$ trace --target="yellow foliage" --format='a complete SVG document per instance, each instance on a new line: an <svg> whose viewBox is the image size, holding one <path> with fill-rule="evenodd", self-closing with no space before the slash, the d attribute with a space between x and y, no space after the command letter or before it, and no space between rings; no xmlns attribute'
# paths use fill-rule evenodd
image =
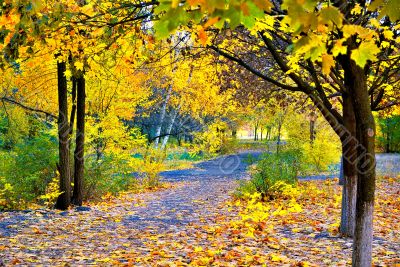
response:
<svg viewBox="0 0 400 267"><path fill-rule="evenodd" d="M44 206L45 204L48 208L49 207L53 206L58 197L62 192L59 191L59 177L57 176L58 177L54 177L48 185L47 184L46 190L44 195L39 196L39 199L44 200Z"/></svg>

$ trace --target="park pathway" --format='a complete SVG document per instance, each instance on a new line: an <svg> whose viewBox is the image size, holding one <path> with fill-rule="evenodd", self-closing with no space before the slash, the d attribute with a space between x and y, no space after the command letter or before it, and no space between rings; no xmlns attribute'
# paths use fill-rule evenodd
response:
<svg viewBox="0 0 400 267"><path fill-rule="evenodd" d="M161 173L163 180L172 183L184 182L184 186L180 186L174 190L167 190L153 194L154 198L149 201L146 206L140 208L136 211L136 215L128 217L126 220L130 226L143 228L150 227L158 227L159 231L166 230L171 227L174 228L184 226L189 223L197 223L206 216L216 214L206 214L215 211L215 207L224 202L230 195L238 184L238 180L244 179L248 177L246 170L249 162L253 161L262 154L260 152L244 152L236 154L218 157L218 158L196 164L194 169L168 171Z"/></svg>
<svg viewBox="0 0 400 267"><path fill-rule="evenodd" d="M163 179L173 184L172 188L137 194L128 194L116 199L111 198L93 206L74 209L62 212L45 209L0 213L0 266L18 265L23 266L81 266L96 265L109 266L117 263L122 265L155 266L154 262L162 262L157 259L169 259L190 264L191 253L202 247L210 247L208 227L218 226L220 221L228 221L238 219L238 214L225 206L225 202L234 190L240 180L248 178L246 170L248 163L260 156L262 152L248 151L234 155L224 156L196 164L193 169L167 171L162 173ZM331 242L330 234L322 233L314 238L320 238L323 247ZM350 250L346 240L339 240L341 246L345 247L347 253L344 257L349 257ZM397 168L398 157L392 158L389 154L391 167ZM378 169L386 170L389 166L383 162L378 162ZM257 249L252 240L242 246ZM283 229L283 236L291 238L294 234ZM233 253L237 253L236 247L228 248ZM303 239L307 234L298 233ZM295 253L301 254L304 248ZM175 254L166 255L168 251ZM389 158L384 157L385 162Z"/></svg>
<svg viewBox="0 0 400 267"><path fill-rule="evenodd" d="M79 208L63 212L43 209L0 213L0 266L9 264L32 265L39 264L50 265L68 262L78 264L95 264L99 259L106 258L115 251L127 251L127 248L134 248L135 253L148 253L151 249L145 240L150 240L158 235L172 233L190 235L187 225L202 224L210 224L219 216L235 216L230 214L224 214L228 211L220 207L238 185L238 180L247 178L246 169L249 161L259 156L261 152L252 151L239 153L234 155L223 156L207 161L196 164L194 169L167 171L162 173L163 180L173 183L173 188L163 190L132 195L127 195L125 199L107 200L95 206Z"/></svg>

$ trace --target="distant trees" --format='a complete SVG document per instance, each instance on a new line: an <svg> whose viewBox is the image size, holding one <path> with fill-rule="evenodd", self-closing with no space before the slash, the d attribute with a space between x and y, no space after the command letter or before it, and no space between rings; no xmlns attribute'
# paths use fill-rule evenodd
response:
<svg viewBox="0 0 400 267"><path fill-rule="evenodd" d="M400 115L393 115L391 116L379 116L377 120L378 122L379 130L377 138L378 145L383 151L387 153L400 152Z"/></svg>

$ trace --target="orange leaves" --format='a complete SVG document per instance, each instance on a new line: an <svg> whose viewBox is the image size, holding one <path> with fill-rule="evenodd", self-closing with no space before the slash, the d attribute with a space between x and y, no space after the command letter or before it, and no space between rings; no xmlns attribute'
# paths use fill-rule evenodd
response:
<svg viewBox="0 0 400 267"><path fill-rule="evenodd" d="M325 53L322 57L322 70L323 74L328 75L329 75L331 67L333 67L335 65L335 61L332 55L326 54Z"/></svg>
<svg viewBox="0 0 400 267"><path fill-rule="evenodd" d="M209 19L208 19L206 23L205 23L203 27L205 28L203 29L206 29L211 26L218 22L221 19L218 17L213 17Z"/></svg>
<svg viewBox="0 0 400 267"><path fill-rule="evenodd" d="M203 45L207 45L206 44L208 40L208 37L203 27L199 27L198 33L198 37Z"/></svg>
<svg viewBox="0 0 400 267"><path fill-rule="evenodd" d="M270 11L273 5L271 2L272 1L266 0L253 0L254 4L259 8L266 11Z"/></svg>
<svg viewBox="0 0 400 267"><path fill-rule="evenodd" d="M198 26L198 37L200 41L204 46L207 44L208 40L208 36L206 32L206 29L218 22L220 18L218 17L213 17L209 19L208 19L206 23L202 26Z"/></svg>

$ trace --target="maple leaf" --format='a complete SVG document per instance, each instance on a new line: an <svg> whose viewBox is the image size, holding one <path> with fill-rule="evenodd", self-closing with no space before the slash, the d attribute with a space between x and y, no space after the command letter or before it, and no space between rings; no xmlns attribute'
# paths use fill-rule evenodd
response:
<svg viewBox="0 0 400 267"><path fill-rule="evenodd" d="M82 62L78 61L77 60L74 64L74 66L75 66L77 70L79 70L83 71L84 67L84 64Z"/></svg>
<svg viewBox="0 0 400 267"><path fill-rule="evenodd" d="M330 74L330 70L335 64L335 62L333 56L328 54L324 54L322 57L322 70L323 74L328 75Z"/></svg>
<svg viewBox="0 0 400 267"><path fill-rule="evenodd" d="M208 40L208 37L203 27L201 27L198 32L198 36L200 40L203 45L207 45L206 44Z"/></svg>
<svg viewBox="0 0 400 267"><path fill-rule="evenodd" d="M380 51L380 50L374 42L370 41L366 42L362 42L358 48L351 51L351 59L353 59L356 63L358 65L363 68L369 60L373 61L377 59L377 55Z"/></svg>

